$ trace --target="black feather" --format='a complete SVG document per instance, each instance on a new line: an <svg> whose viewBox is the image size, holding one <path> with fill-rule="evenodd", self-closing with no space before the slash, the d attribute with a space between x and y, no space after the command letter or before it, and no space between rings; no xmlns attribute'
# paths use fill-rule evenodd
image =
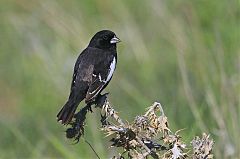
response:
<svg viewBox="0 0 240 159"><path fill-rule="evenodd" d="M73 76L70 93L68 101L66 103L60 111L57 116L57 120L63 124L67 124L71 121L78 106L81 101L85 99L86 104L87 103L95 99L96 96L101 93L101 92L108 84L110 80L106 80L109 74L110 70L110 66L114 59L114 57L117 63L117 55L116 46L117 40L115 43L111 43L113 38L117 39L116 38L116 34L111 31L107 30L103 30L95 34L91 40L88 46L79 56L75 64Z"/></svg>

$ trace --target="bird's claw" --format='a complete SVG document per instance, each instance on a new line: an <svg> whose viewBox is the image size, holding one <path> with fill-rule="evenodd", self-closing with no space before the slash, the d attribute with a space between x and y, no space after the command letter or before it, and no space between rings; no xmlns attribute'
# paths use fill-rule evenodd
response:
<svg viewBox="0 0 240 159"><path fill-rule="evenodd" d="M99 94L96 99L95 102L95 107L100 107L101 109L107 99L107 97L109 93L108 92L104 94L103 95Z"/></svg>

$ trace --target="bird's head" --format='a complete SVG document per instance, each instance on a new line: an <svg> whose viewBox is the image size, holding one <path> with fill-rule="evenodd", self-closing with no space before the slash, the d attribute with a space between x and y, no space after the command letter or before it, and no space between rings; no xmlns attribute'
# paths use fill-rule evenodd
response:
<svg viewBox="0 0 240 159"><path fill-rule="evenodd" d="M116 43L120 42L120 40L115 34L115 33L109 30L104 30L97 32L93 37L90 42L89 45L91 47L99 48L101 49L105 49L116 48Z"/></svg>

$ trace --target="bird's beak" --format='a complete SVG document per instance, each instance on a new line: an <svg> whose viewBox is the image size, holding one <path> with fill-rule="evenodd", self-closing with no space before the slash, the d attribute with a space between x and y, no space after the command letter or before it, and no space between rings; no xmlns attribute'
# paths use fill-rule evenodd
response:
<svg viewBox="0 0 240 159"><path fill-rule="evenodd" d="M117 37L115 36L111 39L110 43L112 44L121 42L121 40Z"/></svg>

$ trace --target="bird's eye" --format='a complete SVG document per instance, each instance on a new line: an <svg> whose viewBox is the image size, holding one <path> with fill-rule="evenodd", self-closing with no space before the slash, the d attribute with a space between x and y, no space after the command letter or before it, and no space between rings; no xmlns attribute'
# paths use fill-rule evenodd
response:
<svg viewBox="0 0 240 159"><path fill-rule="evenodd" d="M106 40L109 38L105 35L103 38Z"/></svg>

